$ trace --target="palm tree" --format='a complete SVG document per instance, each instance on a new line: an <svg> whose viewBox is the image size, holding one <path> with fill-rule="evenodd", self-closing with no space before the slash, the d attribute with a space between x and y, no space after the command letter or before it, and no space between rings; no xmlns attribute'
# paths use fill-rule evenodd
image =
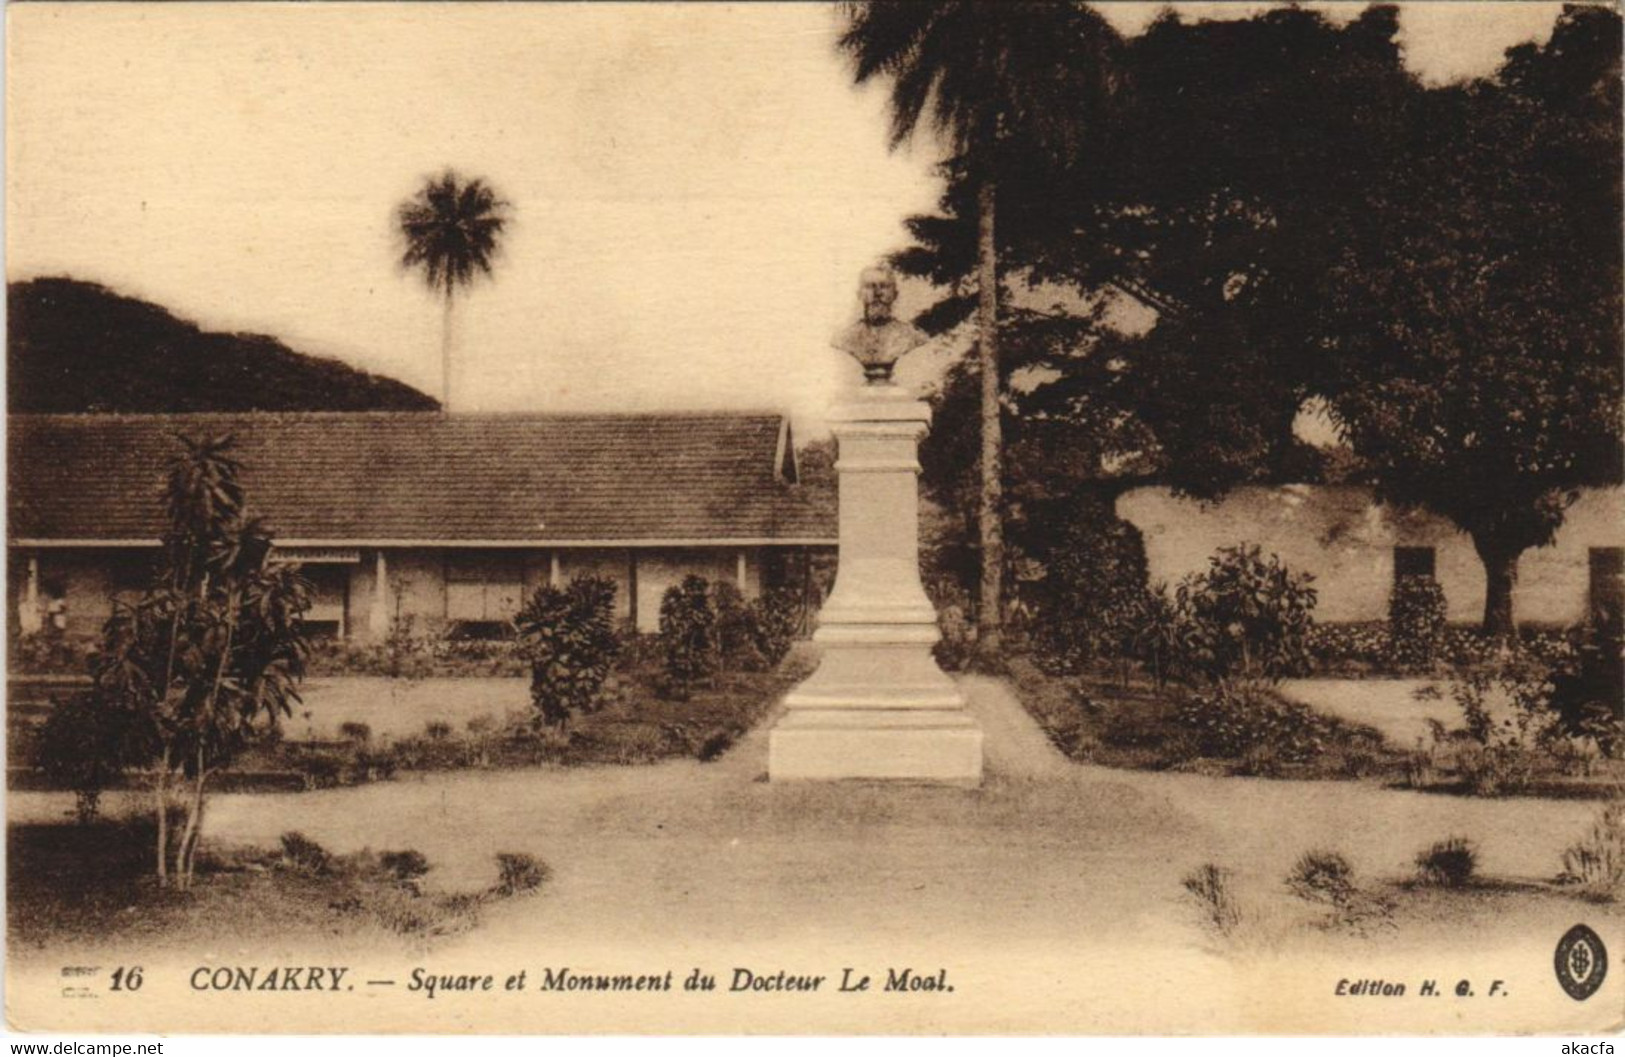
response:
<svg viewBox="0 0 1625 1057"><path fill-rule="evenodd" d="M924 119L939 133L976 185L978 222L977 341L981 389L981 494L980 498L981 586L978 613L978 654L986 661L996 657L1002 634L1003 555L999 354L998 349L999 283L995 225L999 166L1007 144L1015 138L1062 163L1075 157L1086 120L1109 94L1111 84L1106 62L1120 39L1106 21L1081 3L968 0L870 0L846 4L847 25L838 45L852 60L858 85L882 76L891 82L891 147L907 141Z"/></svg>
<svg viewBox="0 0 1625 1057"><path fill-rule="evenodd" d="M477 178L464 182L455 171L448 169L438 176L426 178L418 192L398 207L396 217L405 245L400 264L407 269L419 269L428 287L444 296L442 347L442 404L449 410L451 399L451 354L453 305L458 291L469 286L481 274L490 275L497 244L506 222L508 205L485 180Z"/></svg>

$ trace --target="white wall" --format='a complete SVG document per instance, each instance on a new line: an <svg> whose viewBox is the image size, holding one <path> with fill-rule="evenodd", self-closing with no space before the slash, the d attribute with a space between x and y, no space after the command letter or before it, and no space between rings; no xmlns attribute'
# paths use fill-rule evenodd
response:
<svg viewBox="0 0 1625 1057"><path fill-rule="evenodd" d="M1117 512L1143 532L1152 580L1176 583L1183 575L1206 568L1208 557L1219 547L1244 542L1257 543L1278 554L1289 568L1313 573L1319 596L1316 618L1327 621L1385 620L1395 546L1430 546L1436 549L1436 575L1445 592L1451 621L1474 622L1482 616L1485 574L1469 538L1445 520L1427 515L1406 515L1371 503L1369 490L1358 486L1245 487L1212 504L1176 498L1163 488L1138 488L1119 497ZM1553 546L1526 551L1520 563L1514 610L1520 621L1567 624L1585 616L1591 547L1625 546L1625 490L1611 489L1586 493L1570 510Z"/></svg>

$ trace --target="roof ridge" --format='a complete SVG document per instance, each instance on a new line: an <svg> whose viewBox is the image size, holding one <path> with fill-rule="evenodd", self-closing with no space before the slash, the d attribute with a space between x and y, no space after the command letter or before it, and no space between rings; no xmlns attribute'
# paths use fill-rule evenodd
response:
<svg viewBox="0 0 1625 1057"><path fill-rule="evenodd" d="M275 410L152 412L82 412L60 413L7 412L7 420L81 422L183 419L261 419L282 418L425 419L467 421L488 421L497 420L532 421L586 419L619 420L664 419L719 419L788 418L788 411L767 409L684 409L665 411L492 411L462 412L394 410Z"/></svg>

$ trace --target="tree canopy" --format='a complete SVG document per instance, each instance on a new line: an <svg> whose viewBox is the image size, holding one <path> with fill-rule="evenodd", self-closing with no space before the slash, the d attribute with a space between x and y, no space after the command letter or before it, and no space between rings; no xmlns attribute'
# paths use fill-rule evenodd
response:
<svg viewBox="0 0 1625 1057"><path fill-rule="evenodd" d="M1000 256L1010 289L1003 330L1010 487L1016 522L1073 488L1154 481L1206 498L1247 480L1315 480L1319 459L1293 433L1293 422L1311 399L1328 409L1381 500L1433 510L1511 555L1549 540L1576 488L1618 481L1620 358L1619 16L1606 8L1569 8L1546 45L1514 48L1496 76L1466 85L1426 88L1403 68L1395 9L1376 6L1341 28L1303 9L1274 10L1250 19L1189 24L1168 13L1121 49L1114 100L1091 148L1060 166L1013 166L1001 186ZM938 284L944 295L918 321L938 332L966 319L973 257L973 180L951 165L939 213L910 220L914 244L896 257L900 269ZM926 480L951 496L958 482L940 471L972 422L956 417L966 379L953 372L944 385ZM1119 327L1131 298L1145 325Z"/></svg>

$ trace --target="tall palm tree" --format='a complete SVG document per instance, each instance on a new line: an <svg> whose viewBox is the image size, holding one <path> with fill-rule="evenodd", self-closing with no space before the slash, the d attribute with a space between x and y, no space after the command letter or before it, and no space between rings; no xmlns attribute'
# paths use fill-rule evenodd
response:
<svg viewBox="0 0 1625 1057"><path fill-rule="evenodd" d="M1111 91L1108 61L1120 39L1110 25L1082 3L973 0L861 0L844 5L848 23L838 45L852 59L857 84L884 77L891 83L891 147L901 145L924 121L938 133L976 184L978 221L977 342L981 389L981 494L980 499L981 585L978 612L978 652L985 661L996 657L1002 635L1003 556L999 353L998 348L999 278L995 227L999 168L1007 144L1015 138L1062 163L1075 157L1088 120Z"/></svg>
<svg viewBox="0 0 1625 1057"><path fill-rule="evenodd" d="M507 219L508 205L487 182L478 178L465 181L449 168L438 176L426 178L418 192L398 207L396 217L405 245L401 260L403 267L418 270L429 287L444 296L442 347L442 405L449 410L451 399L451 359L453 308L457 292L471 285L478 276L492 274L492 261Z"/></svg>

